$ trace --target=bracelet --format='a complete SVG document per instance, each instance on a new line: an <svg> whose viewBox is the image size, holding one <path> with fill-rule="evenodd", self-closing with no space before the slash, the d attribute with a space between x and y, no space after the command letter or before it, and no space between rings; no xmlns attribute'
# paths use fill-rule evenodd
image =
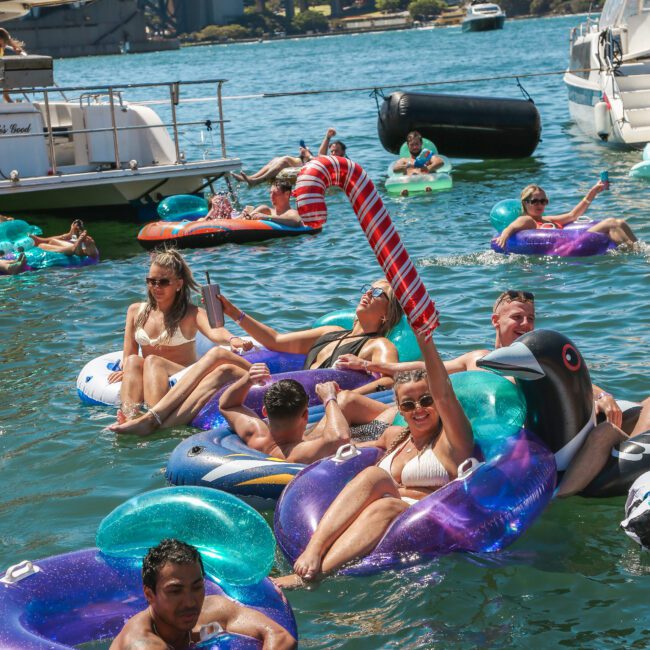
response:
<svg viewBox="0 0 650 650"><path fill-rule="evenodd" d="M337 397L335 396L329 396L322 405L326 408L329 402L332 401L337 401Z"/></svg>
<svg viewBox="0 0 650 650"><path fill-rule="evenodd" d="M604 397L611 397L611 394L607 392L604 391L602 392L594 398L594 401L598 401Z"/></svg>
<svg viewBox="0 0 650 650"><path fill-rule="evenodd" d="M246 316L246 314L244 311L240 310L240 312L237 318L235 319L235 323L239 325L240 325L243 320Z"/></svg>
<svg viewBox="0 0 650 650"><path fill-rule="evenodd" d="M368 360L364 360L363 363L363 370L367 373L369 373L369 369L368 371L369 366L369 362Z"/></svg>
<svg viewBox="0 0 650 650"><path fill-rule="evenodd" d="M162 420L159 414L152 408L150 408L148 412L154 419L157 422L158 426L162 426Z"/></svg>
<svg viewBox="0 0 650 650"><path fill-rule="evenodd" d="M586 195L582 200L582 201L588 203L589 205L592 201L592 199L589 199Z"/></svg>

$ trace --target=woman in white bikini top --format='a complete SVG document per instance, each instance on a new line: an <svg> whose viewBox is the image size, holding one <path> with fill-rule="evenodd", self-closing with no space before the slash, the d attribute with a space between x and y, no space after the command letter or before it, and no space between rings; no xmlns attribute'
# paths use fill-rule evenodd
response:
<svg viewBox="0 0 650 650"><path fill-rule="evenodd" d="M200 290L190 269L181 254L174 249L153 255L146 282L147 286L147 301L131 304L127 312L122 363L120 369L108 376L109 383L122 382L120 390L121 408L118 414L118 422L136 417L143 403L154 405L169 391L169 377L197 361L195 340L198 330L217 345L238 344L244 348L244 341L231 341L234 337L223 327L211 329L205 310L192 304L190 292ZM219 362L240 364L244 361L233 352L229 358L225 350Z"/></svg>
<svg viewBox="0 0 650 650"><path fill-rule="evenodd" d="M407 427L389 427L377 441L362 444L386 449L386 453L376 466L365 469L346 485L327 510L303 553L294 564L294 574L274 581L281 587L295 586L336 570L346 563L372 551L394 519L416 502L457 477L457 467L472 454L474 445L471 426L455 395L446 370L433 341L418 338L427 371L415 370L397 374L394 379L397 405L406 421Z"/></svg>

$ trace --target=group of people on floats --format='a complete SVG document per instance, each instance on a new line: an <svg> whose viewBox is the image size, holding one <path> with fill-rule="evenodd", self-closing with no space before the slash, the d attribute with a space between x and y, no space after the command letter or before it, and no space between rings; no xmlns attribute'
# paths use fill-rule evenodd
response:
<svg viewBox="0 0 650 650"><path fill-rule="evenodd" d="M306 355L305 368L338 368L368 371L368 383L352 391L341 391L334 381L318 384L316 391L325 408L323 418L313 426L308 426L308 395L296 380L284 379L270 385L264 397L264 419L245 406L246 395L254 384L273 381L265 364L250 364L240 353L252 344L224 328L210 328L205 310L191 303L191 292L197 288L191 272L180 253L170 250L154 255L147 274L147 301L130 305L126 316L123 369L111 375L111 381L123 381L118 422L108 428L120 434L147 435L158 429L188 424L219 390L228 385L220 397L219 408L235 433L251 448L288 461L310 463L334 453L338 447L349 442L384 449L381 462L358 475L332 504L303 555L295 562L294 575L277 580L283 588L315 580L374 548L391 521L412 503L457 477L457 467L473 453L472 430L447 378L450 373L478 369L476 362L490 350L476 349L443 363L433 339L417 338L424 361L400 362L397 349L387 336L403 314L389 283L383 278L363 287L351 329L329 325L283 333L259 321L222 295L223 313L261 345L276 351ZM622 412L609 392L593 385L594 410L605 419L591 431L563 477L557 496L568 496L583 490L605 465L613 446L630 436L650 429L650 399L646 399L638 419L631 430L622 430ZM533 293L509 289L497 296L490 321L495 330L495 348L507 346L535 327L535 305ZM195 341L197 330L218 345L197 360ZM393 388L396 406L390 406L367 396L374 391ZM168 377L189 365L187 372L170 389ZM391 424L398 412L405 418L406 427Z"/></svg>

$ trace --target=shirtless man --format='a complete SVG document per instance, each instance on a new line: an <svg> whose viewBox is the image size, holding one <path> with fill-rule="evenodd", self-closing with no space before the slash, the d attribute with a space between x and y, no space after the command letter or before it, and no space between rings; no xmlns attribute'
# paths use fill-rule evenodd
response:
<svg viewBox="0 0 650 650"><path fill-rule="evenodd" d="M133 650L146 648L152 650L187 650L200 640L200 630L217 632L220 628L229 633L250 636L262 642L264 650L284 650L298 647L296 640L282 627L258 611L241 605L225 596L205 596L204 571L200 555L194 547L174 539L166 539L150 550L144 559L142 568L143 588L149 607L129 620L110 646L110 650Z"/></svg>
<svg viewBox="0 0 650 650"><path fill-rule="evenodd" d="M270 195L270 199L273 207L262 205L256 207L250 206L245 207L240 216L242 218L252 220L266 220L286 226L295 227L299 227L303 225L302 221L296 209L291 208L290 201L292 188L291 184L285 181L275 180L271 186Z"/></svg>
<svg viewBox="0 0 650 650"><path fill-rule="evenodd" d="M423 142L422 135L417 131L411 131L407 136L406 140L410 155L410 158L401 158L393 165L393 173L403 173L407 175L420 174L431 174L444 165L444 161L441 157L431 153L431 155L422 159L418 159L423 150Z"/></svg>
<svg viewBox="0 0 650 650"><path fill-rule="evenodd" d="M271 379L268 367L261 363L252 365L247 374L224 391L219 402L220 411L230 426L248 446L271 456L289 461L308 464L335 453L338 448L350 442L350 429L337 401L338 385L334 382L326 382L317 385L315 390L325 407L325 415L312 430L308 440L305 436L308 422L308 397L302 385L293 379L283 379L271 385L264 396L263 414L268 420L263 420L243 404L252 386Z"/></svg>
<svg viewBox="0 0 650 650"><path fill-rule="evenodd" d="M239 182L246 182L250 187L275 178L282 170L294 167L299 167L303 165L314 157L308 147L301 146L299 150L299 156L282 156L274 158L267 163L259 170L253 174L249 175L243 172L239 174L232 174L235 179ZM336 135L336 130L329 127L316 155L320 156L328 154L328 150L331 155L346 156L346 147L340 140L334 141L330 139Z"/></svg>

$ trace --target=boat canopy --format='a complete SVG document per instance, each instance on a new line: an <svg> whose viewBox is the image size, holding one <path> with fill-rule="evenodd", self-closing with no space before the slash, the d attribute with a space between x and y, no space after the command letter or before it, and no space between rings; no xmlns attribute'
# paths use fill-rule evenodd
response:
<svg viewBox="0 0 650 650"><path fill-rule="evenodd" d="M31 11L32 8L70 4L74 3L79 4L78 0L0 0L0 22L6 21L22 17Z"/></svg>
<svg viewBox="0 0 650 650"><path fill-rule="evenodd" d="M603 29L619 25L626 24L630 18L644 14L650 15L650 0L606 0L599 21L599 29Z"/></svg>

